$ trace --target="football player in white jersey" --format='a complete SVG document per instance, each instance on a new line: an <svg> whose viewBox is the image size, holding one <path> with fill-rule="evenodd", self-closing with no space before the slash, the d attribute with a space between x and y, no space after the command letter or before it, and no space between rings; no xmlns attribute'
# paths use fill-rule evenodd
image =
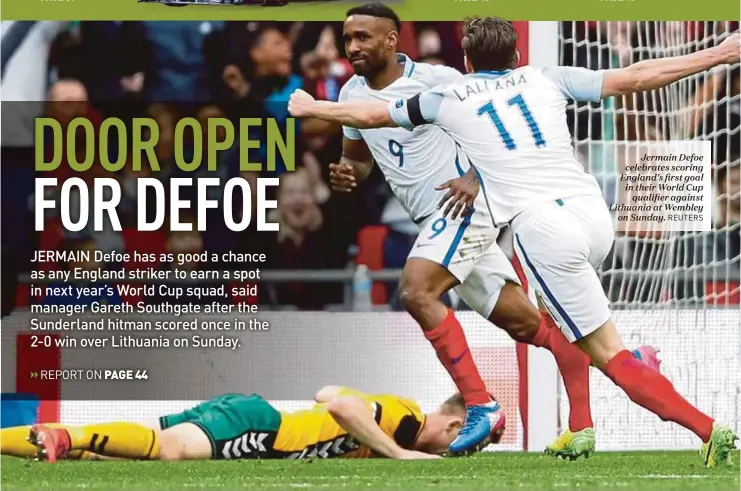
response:
<svg viewBox="0 0 741 491"><path fill-rule="evenodd" d="M455 453L473 450L488 442L491 433L496 441L504 428L505 418L498 403L493 401L475 365L461 327L454 315L439 299L443 294L457 285L459 294L470 307L488 318L494 316L500 325L511 330L514 336L532 337L539 327L540 315L517 286L517 277L508 259L495 244L489 251L483 251L477 237L494 229L483 204L465 218L467 226L462 228L463 219L455 222L438 214L437 205L443 193L434 189L440 183L462 176L469 167L452 140L437 127L430 126L413 132L400 128L360 130L344 126L343 152L341 160L332 170L334 180L346 176L354 184L366 179L376 161L392 190L421 232L411 251L400 281L400 298L402 306L420 325L463 396L467 406L466 425L450 448ZM347 56L356 74L341 88L340 101L391 101L409 97L443 82L458 80L463 76L452 68L416 63L396 51L400 22L393 10L376 2L348 10L344 31ZM455 255L459 250L471 251L468 258ZM492 314L498 302L511 307L499 307L498 316ZM480 257L479 265L474 269L474 261Z"/></svg>
<svg viewBox="0 0 741 491"><path fill-rule="evenodd" d="M511 263L496 243L491 243L485 238L498 236L483 195L472 194L470 201L474 210L468 215L458 217L465 203L448 197L456 195L454 188L447 194L439 184L466 174L469 182L477 183L475 173L450 137L434 125L410 132L402 128L388 128L361 130L344 126L343 156L339 164L332 165L331 179L335 189L348 190L367 177L376 160L393 191L409 214L422 230L410 254L401 279L400 291L403 306L420 325L464 397L469 409L465 428L451 446L451 451L457 453L478 448L493 431L496 437L503 429L504 419L498 404L492 401L471 357L463 332L453 313L440 302L440 296L453 287L470 307L509 333L515 340L549 348L554 345L571 355L569 359L586 357L556 329L550 329L520 287ZM340 91L340 101L393 101L414 96L441 83L460 82L464 77L456 69L414 62L396 50L399 28L398 16L388 7L375 3L351 9L344 27L347 54L356 74ZM589 414L588 383L585 388L571 398L575 414ZM452 214L436 205L447 202Z"/></svg>
<svg viewBox="0 0 741 491"><path fill-rule="evenodd" d="M358 128L404 127L410 130L430 124L440 127L454 138L479 174L484 195L496 225L511 225L514 235L515 257L563 333L589 356L591 362L627 393L631 400L668 421L673 421L694 432L703 441L702 452L706 467L726 463L738 437L731 429L719 425L684 399L664 376L636 360L624 346L612 319L607 300L595 270L609 253L614 237L613 222L595 179L586 173L575 157L566 120L566 100L591 101L659 88L719 65L739 62L739 34L734 34L718 46L682 56L642 61L626 68L597 71L566 67L540 69L526 66L518 69L517 35L511 24L499 18L471 18L465 22L463 43L468 74L463 81L450 83L392 103L328 103L312 101L304 92L293 95L292 111ZM485 239L492 244L495 240L493 234Z"/></svg>

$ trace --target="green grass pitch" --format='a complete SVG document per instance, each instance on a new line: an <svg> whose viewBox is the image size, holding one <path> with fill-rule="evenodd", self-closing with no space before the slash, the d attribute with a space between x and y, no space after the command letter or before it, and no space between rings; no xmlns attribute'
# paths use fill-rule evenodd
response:
<svg viewBox="0 0 741 491"><path fill-rule="evenodd" d="M2 490L7 491L51 490L55 491L78 490L92 491L237 490L401 490L574 490L739 490L739 454L735 452L733 466L713 469L702 468L700 456L695 452L630 452L626 453L599 453L585 461L567 462L536 454L510 453L487 453L468 458L454 458L434 461L344 460L271 461L263 460L180 462L65 462L51 464L7 457L2 458Z"/></svg>

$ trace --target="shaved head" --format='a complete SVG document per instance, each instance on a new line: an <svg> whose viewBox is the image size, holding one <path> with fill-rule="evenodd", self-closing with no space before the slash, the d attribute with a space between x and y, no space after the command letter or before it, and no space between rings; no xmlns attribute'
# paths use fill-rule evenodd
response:
<svg viewBox="0 0 741 491"><path fill-rule="evenodd" d="M380 19L385 19L389 21L393 24L393 29L398 33L401 29L401 22L397 14L390 8L380 3L375 2L353 8L348 11L346 15L348 18L357 15L363 15Z"/></svg>
<svg viewBox="0 0 741 491"><path fill-rule="evenodd" d="M354 14L347 18L346 22L352 22L357 21L363 23L367 26L372 26L373 29L379 33L384 34L389 34L392 32L398 33L396 26L392 20L385 18L361 14Z"/></svg>
<svg viewBox="0 0 741 491"><path fill-rule="evenodd" d="M354 8L348 11L343 33L347 56L357 75L372 78L385 70L391 63L395 63L400 29L401 25L399 18L391 9L381 4L375 3Z"/></svg>

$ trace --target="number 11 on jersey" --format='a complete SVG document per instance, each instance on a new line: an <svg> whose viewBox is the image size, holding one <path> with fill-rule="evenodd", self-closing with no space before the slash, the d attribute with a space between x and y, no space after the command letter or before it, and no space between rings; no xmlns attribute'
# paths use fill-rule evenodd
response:
<svg viewBox="0 0 741 491"><path fill-rule="evenodd" d="M505 126L498 112L491 101L478 108L477 115L480 116L487 115L497 130L501 138L507 149L511 151L516 149L517 147L511 135ZM517 106L522 116L525 120L529 127L532 135L538 148L544 147L546 143L541 131L522 95L518 94L507 101L508 106Z"/></svg>

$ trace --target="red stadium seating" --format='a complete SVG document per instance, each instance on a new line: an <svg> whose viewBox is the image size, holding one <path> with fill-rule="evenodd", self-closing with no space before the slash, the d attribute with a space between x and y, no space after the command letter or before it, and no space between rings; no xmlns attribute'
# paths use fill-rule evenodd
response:
<svg viewBox="0 0 741 491"><path fill-rule="evenodd" d="M706 293L705 298L707 304L719 306L724 305L739 305L741 302L740 282L711 281L706 283L705 288Z"/></svg>
<svg viewBox="0 0 741 491"><path fill-rule="evenodd" d="M125 248L125 252L131 255L131 261L123 265L127 269L136 269L144 267L156 267L160 265L159 254L166 252L166 237L164 233L158 231L148 232L143 232L131 228L122 230L122 236ZM134 251L141 253L157 254L156 262L152 263L139 263L134 260Z"/></svg>
<svg viewBox="0 0 741 491"><path fill-rule="evenodd" d="M53 251L58 249L64 237L64 230L60 220L53 219L46 222L44 226L44 230L40 232L38 250L47 251ZM44 270L56 270L57 268L56 263L47 263L45 262L39 267Z"/></svg>
<svg viewBox="0 0 741 491"><path fill-rule="evenodd" d="M16 289L15 308L22 308L30 306L30 289L29 285L21 284Z"/></svg>
<svg viewBox="0 0 741 491"><path fill-rule="evenodd" d="M385 239L388 234L387 227L379 225L365 227L359 231L357 237L358 253L356 257L356 263L366 265L370 271L380 270L384 268L383 252ZM379 282L374 282L372 292L372 296L373 304L379 305L388 303L389 292L386 285Z"/></svg>
<svg viewBox="0 0 741 491"><path fill-rule="evenodd" d="M234 305L244 304L251 305L256 305L258 302L259 296L242 296L232 293L230 293L230 297ZM233 292L235 288L248 288L254 285L253 284L245 283L232 282L227 285L228 291Z"/></svg>

